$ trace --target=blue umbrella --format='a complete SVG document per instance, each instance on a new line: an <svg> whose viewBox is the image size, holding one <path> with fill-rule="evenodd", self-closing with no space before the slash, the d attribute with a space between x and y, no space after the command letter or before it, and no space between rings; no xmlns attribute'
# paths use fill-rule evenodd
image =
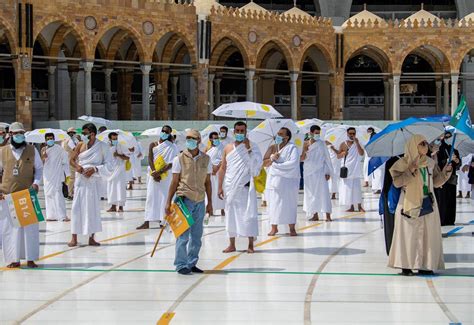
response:
<svg viewBox="0 0 474 325"><path fill-rule="evenodd" d="M405 144L413 135L418 134L424 135L428 142L431 142L441 135L444 131L445 127L449 122L451 118L449 115L437 115L421 118L411 117L405 120L387 125L382 131L374 135L366 146L365 149L369 157L389 157L404 154Z"/></svg>
<svg viewBox="0 0 474 325"><path fill-rule="evenodd" d="M376 169L384 164L390 157L371 157L368 164L368 175L371 175Z"/></svg>

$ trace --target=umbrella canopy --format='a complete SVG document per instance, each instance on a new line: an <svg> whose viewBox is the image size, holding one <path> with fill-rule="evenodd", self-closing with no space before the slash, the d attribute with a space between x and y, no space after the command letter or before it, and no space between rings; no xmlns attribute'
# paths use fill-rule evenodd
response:
<svg viewBox="0 0 474 325"><path fill-rule="evenodd" d="M380 128L370 125L362 125L358 126L355 126L356 130L356 136L359 140L362 146L364 146L368 143L370 139L370 135L367 131L367 129L371 127L372 128L374 129L376 133L380 132L381 130Z"/></svg>
<svg viewBox="0 0 474 325"><path fill-rule="evenodd" d="M371 157L368 164L368 175L371 175L374 171L385 163L390 157Z"/></svg>
<svg viewBox="0 0 474 325"><path fill-rule="evenodd" d="M321 127L322 128L323 123L324 125L324 121L314 118L312 119L307 119L301 120L296 122L297 127L299 128L301 133L305 134L310 132L310 130L313 125L317 125Z"/></svg>
<svg viewBox="0 0 474 325"><path fill-rule="evenodd" d="M324 139L329 142L337 148L345 141L347 140L347 128L350 126L344 125L339 125L326 130L325 134Z"/></svg>
<svg viewBox="0 0 474 325"><path fill-rule="evenodd" d="M278 118L283 116L270 105L258 103L250 102L245 102L237 102L225 104L222 105L212 112L213 115L222 117L247 119L248 118L257 119L261 119Z"/></svg>
<svg viewBox="0 0 474 325"><path fill-rule="evenodd" d="M137 141L131 132L124 131L119 129L115 129L117 130L107 130L97 135L98 140L106 142L108 141L108 137L110 133L117 133L118 135L118 140L119 144L127 148L137 147L138 146L138 142Z"/></svg>
<svg viewBox="0 0 474 325"><path fill-rule="evenodd" d="M11 125L9 124L4 122L0 122L0 127L7 128Z"/></svg>
<svg viewBox="0 0 474 325"><path fill-rule="evenodd" d="M227 125L223 124L210 124L200 132L201 136L201 150L205 150L206 148L210 147L209 134L213 132L217 132L219 135L220 131L220 128ZM234 141L233 130L229 128L227 136L233 141Z"/></svg>
<svg viewBox="0 0 474 325"><path fill-rule="evenodd" d="M294 143L298 148L301 153L303 146L303 135L300 131L292 119L267 119L261 123L251 131L249 133L249 137L250 141L254 142L259 148L263 156L270 145L274 143L274 139L278 132L282 127L286 127L290 130L292 134L292 138L290 141Z"/></svg>
<svg viewBox="0 0 474 325"><path fill-rule="evenodd" d="M368 156L373 157L394 156L404 154L405 144L413 135L418 134L424 135L428 142L433 141L443 133L445 129L445 125L449 122L451 116L445 115L420 118L412 117L399 122L390 124L380 132L373 136L369 143L365 146Z"/></svg>
<svg viewBox="0 0 474 325"><path fill-rule="evenodd" d="M87 121L96 124L103 125L109 127L112 125L112 122L109 120L103 118L84 115L77 118L80 120Z"/></svg>
<svg viewBox="0 0 474 325"><path fill-rule="evenodd" d="M453 134L456 133L456 139L454 145L455 149L457 149L462 157L466 156L472 153L474 153L474 140L473 140L467 135L451 126L447 126L444 130L452 132ZM447 144L452 145L454 138L455 137L452 137L446 140L445 140Z"/></svg>
<svg viewBox="0 0 474 325"><path fill-rule="evenodd" d="M25 133L25 141L29 143L45 143L45 135L49 133L53 133L55 137L55 141L61 141L67 139L69 139L69 135L64 131L59 129L43 128L45 129L36 129Z"/></svg>

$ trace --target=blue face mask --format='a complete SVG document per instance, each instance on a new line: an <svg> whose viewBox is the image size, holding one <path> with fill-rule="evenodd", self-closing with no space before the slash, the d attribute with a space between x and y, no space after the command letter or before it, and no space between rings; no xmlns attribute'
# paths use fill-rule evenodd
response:
<svg viewBox="0 0 474 325"><path fill-rule="evenodd" d="M215 146L219 146L221 142L220 141L219 139L216 139L212 140L213 145Z"/></svg>
<svg viewBox="0 0 474 325"><path fill-rule="evenodd" d="M19 144L23 143L25 140L25 135L23 134L15 134L17 135L13 135L13 141Z"/></svg>
<svg viewBox="0 0 474 325"><path fill-rule="evenodd" d="M117 146L118 142L118 140L112 140L111 142L113 146Z"/></svg>
<svg viewBox="0 0 474 325"><path fill-rule="evenodd" d="M235 140L238 142L243 142L245 139L246 138L245 134L235 134Z"/></svg>
<svg viewBox="0 0 474 325"><path fill-rule="evenodd" d="M275 137L275 142L277 145L283 143L283 137L282 137L278 135Z"/></svg>
<svg viewBox="0 0 474 325"><path fill-rule="evenodd" d="M187 139L186 141L186 145L187 149L192 150L196 149L197 147L197 142L198 144L197 140L193 139Z"/></svg>
<svg viewBox="0 0 474 325"><path fill-rule="evenodd" d="M160 135L160 139L164 141L165 141L169 139L169 134L165 133L166 132L161 132Z"/></svg>
<svg viewBox="0 0 474 325"><path fill-rule="evenodd" d="M312 138L315 140L320 140L320 134L316 134L312 135Z"/></svg>
<svg viewBox="0 0 474 325"><path fill-rule="evenodd" d="M0 143L3 143L5 138L3 137L5 136L0 136Z"/></svg>
<svg viewBox="0 0 474 325"><path fill-rule="evenodd" d="M54 140L47 140L46 142L47 146L51 147L54 146L55 142Z"/></svg>

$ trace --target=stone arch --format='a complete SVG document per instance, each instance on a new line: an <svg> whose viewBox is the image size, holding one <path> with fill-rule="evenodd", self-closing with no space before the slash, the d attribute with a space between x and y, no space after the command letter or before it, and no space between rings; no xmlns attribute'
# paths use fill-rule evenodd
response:
<svg viewBox="0 0 474 325"><path fill-rule="evenodd" d="M262 44L256 51L257 55L255 64L257 68L261 68L266 62L266 57L273 52L280 52L285 60L290 71L294 71L296 68L293 58L290 51L287 46L286 46L280 41L276 39L271 39L262 43Z"/></svg>
<svg viewBox="0 0 474 325"><path fill-rule="evenodd" d="M154 61L166 62L170 63L173 58L173 51L175 50L175 46L180 42L184 43L184 44L189 54L192 66L197 64L197 55L195 47L189 40L182 31L174 29L170 29L163 32L158 36L151 41L152 45L152 56ZM168 37L170 38L164 42L163 50L160 54L156 49L160 42L162 42Z"/></svg>
<svg viewBox="0 0 474 325"><path fill-rule="evenodd" d="M431 40L418 40L410 44L410 46L406 48L397 56L397 60L393 60L393 72L401 72L403 63L404 61L412 52L420 50L417 54L421 53L422 54L430 56L430 60L435 59L439 65L437 66L433 66L434 70L437 68L444 72L450 72L452 67L454 67L451 56L446 54L451 51L443 45Z"/></svg>
<svg viewBox="0 0 474 325"><path fill-rule="evenodd" d="M16 54L18 47L15 36L15 32L14 28L10 25L6 19L0 16L0 29L2 29L8 42L10 49L11 54Z"/></svg>
<svg viewBox="0 0 474 325"><path fill-rule="evenodd" d="M49 44L48 46L46 39L42 36L44 35L39 34L36 40L41 48L45 56L49 56L49 48L50 50Z"/></svg>
<svg viewBox="0 0 474 325"><path fill-rule="evenodd" d="M329 51L328 51L326 47L318 43L310 43L303 49L302 53L303 53L299 61L299 66L300 70L303 70L303 66L306 59L309 55L311 51L316 50L320 52L325 62L327 67L326 72L330 72L334 71L334 65L333 56L331 56Z"/></svg>
<svg viewBox="0 0 474 325"><path fill-rule="evenodd" d="M108 45L103 44L101 45L107 48L105 58L108 59L113 60L117 51L119 50L123 43L126 39L131 38L132 42L136 46L138 54L140 61L144 62L148 62L148 57L146 54L145 48L141 40L140 35L133 27L125 24L109 24L102 27L98 33L93 43L94 47L92 50L92 56L94 56L95 50L99 45L104 36L113 29L117 29L111 39Z"/></svg>
<svg viewBox="0 0 474 325"><path fill-rule="evenodd" d="M87 36L83 33L76 23L68 21L66 17L58 15L52 15L54 16L49 16L40 21L35 24L34 29L34 35L33 40L36 41L46 27L53 23L58 23L60 24L54 35L49 47L49 53L51 56L53 51L59 52L59 49L65 38L69 33L72 33L79 47L81 55L85 58L87 54L86 45Z"/></svg>
<svg viewBox="0 0 474 325"><path fill-rule="evenodd" d="M467 55L472 51L474 51L474 42L472 42L462 46L462 47L458 49L456 59L453 59L453 62L452 71L458 73L461 71L461 66L466 55Z"/></svg>
<svg viewBox="0 0 474 325"><path fill-rule="evenodd" d="M360 55L365 55L377 62L383 72L392 73L393 69L392 63L390 57L383 50L378 47L371 45L367 44L356 49L346 55L347 58L344 63L344 67L353 57Z"/></svg>
<svg viewBox="0 0 474 325"><path fill-rule="evenodd" d="M220 65L224 61L223 57L227 55L227 58L235 52L239 51L243 58L244 66L249 66L250 62L249 55L240 39L240 37L232 35L227 35L219 39L214 46L211 53L210 64L211 66ZM233 51L230 53L228 52Z"/></svg>

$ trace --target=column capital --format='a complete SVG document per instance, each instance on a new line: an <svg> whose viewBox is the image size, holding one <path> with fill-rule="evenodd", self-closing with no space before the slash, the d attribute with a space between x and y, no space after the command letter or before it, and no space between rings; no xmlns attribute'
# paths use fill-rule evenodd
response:
<svg viewBox="0 0 474 325"><path fill-rule="evenodd" d="M209 82L213 82L215 77L215 74L213 73L209 73L208 76L208 80Z"/></svg>
<svg viewBox="0 0 474 325"><path fill-rule="evenodd" d="M291 82L297 82L299 77L299 73L297 72L290 72L289 74Z"/></svg>
<svg viewBox="0 0 474 325"><path fill-rule="evenodd" d="M151 65L149 64L140 64L140 69L143 75L144 74L149 74L151 70Z"/></svg>
<svg viewBox="0 0 474 325"><path fill-rule="evenodd" d="M443 80L444 84L449 84L450 80L448 77L444 77Z"/></svg>
<svg viewBox="0 0 474 325"><path fill-rule="evenodd" d="M172 84L176 86L179 80L179 77L177 76L172 76L171 78Z"/></svg>
<svg viewBox="0 0 474 325"><path fill-rule="evenodd" d="M48 68L48 74L50 74L51 75L55 73L57 66L55 65L49 65Z"/></svg>
<svg viewBox="0 0 474 325"><path fill-rule="evenodd" d="M392 77L393 82L398 84L400 81L401 76L398 74L394 74Z"/></svg>
<svg viewBox="0 0 474 325"><path fill-rule="evenodd" d="M85 72L91 72L94 64L94 62L90 61L83 61L82 60L81 65Z"/></svg>
<svg viewBox="0 0 474 325"><path fill-rule="evenodd" d="M252 69L246 69L245 72L246 79L249 80L249 79L252 80L254 78L255 74L256 71Z"/></svg>
<svg viewBox="0 0 474 325"><path fill-rule="evenodd" d="M114 69L112 68L106 68L103 70L106 77L110 77L110 76Z"/></svg>
<svg viewBox="0 0 474 325"><path fill-rule="evenodd" d="M452 83L457 83L459 79L459 74L457 73L452 73L451 75L451 79Z"/></svg>
<svg viewBox="0 0 474 325"><path fill-rule="evenodd" d="M219 78L215 78L214 81L215 84L220 84L222 80L222 78L218 77Z"/></svg>
<svg viewBox="0 0 474 325"><path fill-rule="evenodd" d="M441 89L443 82L440 80L438 80L434 83L436 83L436 88L437 88Z"/></svg>

